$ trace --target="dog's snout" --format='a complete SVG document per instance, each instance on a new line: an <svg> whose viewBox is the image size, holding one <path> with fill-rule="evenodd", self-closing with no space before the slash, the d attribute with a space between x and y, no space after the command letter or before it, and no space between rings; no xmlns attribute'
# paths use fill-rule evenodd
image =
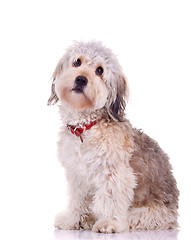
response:
<svg viewBox="0 0 191 240"><path fill-rule="evenodd" d="M75 82L78 86L86 86L88 82L88 80L85 76L81 75L80 75L76 77Z"/></svg>

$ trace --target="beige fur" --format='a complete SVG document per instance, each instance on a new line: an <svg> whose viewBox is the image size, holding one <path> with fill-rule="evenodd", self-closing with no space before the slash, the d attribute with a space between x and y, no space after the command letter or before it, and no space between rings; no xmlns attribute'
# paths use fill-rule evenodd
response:
<svg viewBox="0 0 191 240"><path fill-rule="evenodd" d="M128 95L127 83L117 59L110 50L106 48L99 42L77 42L69 48L59 62L53 75L52 93L48 103L52 104L59 102L60 113L63 124L60 133L60 140L58 144L58 152L59 158L66 172L71 198L68 210L57 215L54 227L62 229L86 229L106 233L137 229L167 229L177 227L177 213L179 193L176 186L176 182L172 174L171 167L168 157L161 149L156 142L145 134L133 128L124 115L125 101ZM83 143L67 129L67 124L79 127L97 119L97 124L82 133ZM87 78L87 82L82 88L80 92L75 91L77 76L83 76ZM96 70L100 65L103 69L103 74L97 74ZM75 66L77 58L81 62L80 66Z"/></svg>

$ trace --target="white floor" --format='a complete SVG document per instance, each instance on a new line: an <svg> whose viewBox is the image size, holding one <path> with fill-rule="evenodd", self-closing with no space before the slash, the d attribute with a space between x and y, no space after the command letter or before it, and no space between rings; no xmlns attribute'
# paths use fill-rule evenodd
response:
<svg viewBox="0 0 191 240"><path fill-rule="evenodd" d="M175 240L179 239L178 236L180 232L178 231L180 230L171 230L151 231L137 231L126 233L107 234L95 233L91 231L71 231L55 230L54 235L54 240L62 240L66 239L70 240L85 239L83 240L88 239L111 240L109 239L116 240L120 240L124 239L133 240Z"/></svg>

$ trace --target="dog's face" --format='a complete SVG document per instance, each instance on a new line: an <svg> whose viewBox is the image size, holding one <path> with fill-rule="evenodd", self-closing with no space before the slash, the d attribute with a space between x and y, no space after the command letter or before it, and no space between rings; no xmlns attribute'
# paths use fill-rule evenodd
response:
<svg viewBox="0 0 191 240"><path fill-rule="evenodd" d="M78 42L71 47L70 47L66 53L59 62L53 75L52 94L49 100L49 104L57 102L59 100L65 107L79 111L93 111L105 107L108 111L109 115L114 119L121 120L125 106L125 102L124 98L126 97L127 89L126 81L121 71L121 69L116 59L110 50L102 46L100 42L94 42L86 43Z"/></svg>
<svg viewBox="0 0 191 240"><path fill-rule="evenodd" d="M99 62L93 61L90 57L85 54L80 54L80 53L75 56L71 56L67 63L63 62L65 65L61 71L57 72L56 77L54 82L55 86L55 91L58 97L61 102L63 101L67 103L72 108L80 110L89 109L98 109L104 106L108 96L108 90L103 80L103 72L104 70L102 66L104 63L100 60Z"/></svg>

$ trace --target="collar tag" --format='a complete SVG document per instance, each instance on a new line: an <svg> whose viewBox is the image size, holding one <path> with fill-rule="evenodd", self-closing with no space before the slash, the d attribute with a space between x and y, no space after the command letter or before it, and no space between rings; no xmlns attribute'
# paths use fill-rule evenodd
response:
<svg viewBox="0 0 191 240"><path fill-rule="evenodd" d="M88 130L97 123L97 121L93 121L88 124L83 124L79 127L75 126L76 125L71 125L67 124L67 125L68 130L70 130L72 134L77 135L75 136L80 137L81 142L83 142L83 139L81 135L83 132Z"/></svg>

